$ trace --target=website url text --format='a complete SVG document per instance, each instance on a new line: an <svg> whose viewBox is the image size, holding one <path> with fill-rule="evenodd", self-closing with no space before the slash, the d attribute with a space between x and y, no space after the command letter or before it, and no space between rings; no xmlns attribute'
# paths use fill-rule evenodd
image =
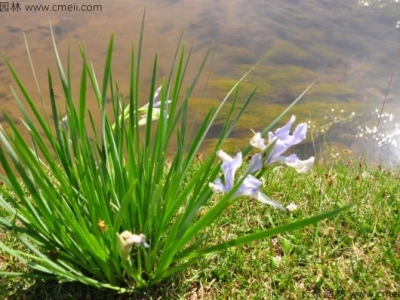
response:
<svg viewBox="0 0 400 300"><path fill-rule="evenodd" d="M81 5L76 3L72 4L65 5L59 4L50 5L38 4L22 5L18 2L0 2L0 12L17 12L22 11L25 7L25 11L34 12L102 12L102 5L96 4L97 5L83 4Z"/></svg>

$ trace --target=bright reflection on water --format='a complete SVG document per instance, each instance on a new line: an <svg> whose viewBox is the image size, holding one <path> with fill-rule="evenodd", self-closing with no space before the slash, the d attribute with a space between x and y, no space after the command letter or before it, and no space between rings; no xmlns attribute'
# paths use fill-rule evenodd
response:
<svg viewBox="0 0 400 300"><path fill-rule="evenodd" d="M22 12L1 12L0 48L10 59L30 92L39 100L39 96L29 67L22 32L26 33L42 93L47 100L46 79L47 65L56 74L48 21L52 22L61 56L66 63L67 45L71 44L71 60L75 63L71 71L76 94L81 70L78 41L84 44L100 79L110 34L114 31L116 38L113 72L122 92L128 95L129 54L133 40L137 45L143 11L146 6L146 21L142 70L143 96L147 93L155 51L159 57L158 81L168 75L171 61L181 32L187 45L194 43L193 53L188 75L188 79L193 77L201 60L209 46L213 46L213 58L207 68L192 101L192 110L200 121L209 106L221 100L234 81L269 50L274 51L242 86L241 99L259 83L258 92L246 115L233 134L232 146L244 147L251 136L250 128L258 130L280 113L286 105L295 99L312 81L317 80L316 84L293 111L299 121L307 120L317 141L331 141L337 148L350 149L353 153L373 155L382 162L399 162L399 149L395 145L400 144L398 126L400 111L397 104L399 96L400 79L398 67L394 68L400 45L399 41L400 29L395 28L400 18L398 1L371 1L293 0L289 1L241 0L171 0L167 1L123 0L118 1L84 0L81 4L97 4L103 6L100 12L24 12L24 5L33 3L21 0ZM0 105L17 121L20 116L9 89L10 85L16 86L1 60L0 65ZM388 95L384 112L377 132L373 132L381 107L392 71L394 75ZM67 4L62 1L39 0L37 4ZM220 126L216 125L209 139L210 145L219 132ZM55 91L61 102L62 87L55 85ZM206 92L204 92L210 66L212 70ZM373 152L370 144L375 135L376 142Z"/></svg>

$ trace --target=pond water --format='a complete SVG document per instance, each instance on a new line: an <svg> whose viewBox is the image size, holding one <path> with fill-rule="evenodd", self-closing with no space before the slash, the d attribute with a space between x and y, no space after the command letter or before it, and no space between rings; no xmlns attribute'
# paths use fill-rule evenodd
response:
<svg viewBox="0 0 400 300"><path fill-rule="evenodd" d="M144 93L149 91L148 84L151 77L154 54L158 51L159 63L158 76L160 81L167 75L181 32L186 45L193 45L193 53L187 78L193 77L208 48L212 46L212 60L208 65L192 101L191 109L200 121L211 105L220 101L237 79L269 51L274 50L266 59L247 79L241 87L241 100L259 83L258 93L226 146L245 147L252 135L250 129L260 130L274 118L312 82L318 81L292 111L300 122L308 121L314 140L302 148L302 152L317 152L321 156L334 158L345 149L385 163L397 163L400 159L400 108L399 102L400 75L396 61L400 48L400 30L396 26L400 18L400 5L396 1L272 0L169 0L159 1L131 0L84 2L51 1L39 0L35 3L21 0L21 11L0 12L0 50L6 54L31 93L39 100L39 95L30 69L22 32L25 32L42 93L47 100L47 65L56 77L56 71L48 20L52 23L61 57L65 63L69 44L71 48L72 71L77 95L81 64L78 43L83 43L100 78L111 32L116 33L113 73L123 93L128 94L129 63L132 40L137 44L143 12L146 8L142 80ZM17 87L1 59L0 64L0 106L16 120L21 117L9 87ZM27 11L26 4L95 5L101 5L88 12L77 11L61 12ZM220 127L217 123L202 150L207 153L218 134ZM394 73L379 126L375 129L392 72ZM55 85L56 96L62 96L61 87ZM332 142L332 148L321 147ZM378 141L372 143L374 134Z"/></svg>

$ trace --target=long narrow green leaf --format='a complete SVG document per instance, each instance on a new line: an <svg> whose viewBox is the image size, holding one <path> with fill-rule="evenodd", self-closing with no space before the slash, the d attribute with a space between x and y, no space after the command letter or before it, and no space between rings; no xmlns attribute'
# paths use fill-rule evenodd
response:
<svg viewBox="0 0 400 300"><path fill-rule="evenodd" d="M83 56L83 61L81 75L80 89L79 98L79 127L80 138L83 139L86 137L84 136L86 123L85 122L86 108L87 96L86 98L87 80L87 71L86 67L87 63L86 58L86 54L83 48L81 47L80 47L82 58Z"/></svg>
<svg viewBox="0 0 400 300"><path fill-rule="evenodd" d="M56 44L55 36L53 32L52 26L50 21L50 29L52 38L53 48L55 53L56 61L61 81L65 97L66 96L66 101L72 101L71 96L72 98L70 86L62 66L61 59L60 59Z"/></svg>
<svg viewBox="0 0 400 300"><path fill-rule="evenodd" d="M279 226L278 227L254 233L223 243L207 248L196 251L193 251L189 253L184 252L176 257L174 260L174 262L184 259L187 259L205 255L206 254L223 250L232 247L250 243L254 241L281 234L285 232L296 230L316 223L324 219L331 218L348 209L353 205L346 205L346 206L311 217L306 219L295 221L291 223Z"/></svg>

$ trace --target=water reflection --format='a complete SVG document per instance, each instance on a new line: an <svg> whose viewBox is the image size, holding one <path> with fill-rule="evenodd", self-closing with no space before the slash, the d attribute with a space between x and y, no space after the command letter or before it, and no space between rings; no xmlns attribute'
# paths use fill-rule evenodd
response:
<svg viewBox="0 0 400 300"><path fill-rule="evenodd" d="M167 76L179 36L184 29L184 41L189 44L194 43L194 51L188 78L193 77L199 63L208 47L213 44L213 70L208 86L208 93L202 93L206 78L201 82L191 108L200 119L210 105L219 101L237 78L269 50L274 51L263 64L253 73L242 86L242 97L260 83L257 96L239 125L230 144L241 147L248 142L249 128L258 130L282 111L283 106L292 101L316 78L317 83L298 106L294 110L299 120L308 119L316 125L315 136L362 153L369 152L362 139L356 139L358 126L376 126L377 118L370 114L381 104L400 45L398 41L400 32L396 29L400 8L396 1L337 1L321 0L285 1L207 0L133 1L123 0L116 2L101 0L95 3L103 6L101 12L0 12L2 24L0 28L0 49L6 53L31 92L39 99L26 56L22 32L26 33L43 95L46 95L46 65L56 74L47 19L51 19L61 55L65 59L69 44L71 44L71 61L80 62L80 55L76 43L83 42L98 73L102 70L110 32L115 32L116 44L113 72L123 93L128 94L128 61L132 40L137 42L143 11L146 6L146 18L142 81L145 88L150 78L154 54L158 50L160 60L159 77ZM9 84L15 85L4 65L0 61L0 105L15 119L19 119L20 115L10 93ZM396 68L389 95L387 108L397 119L400 113L396 106L400 81ZM331 108L355 112L355 116L351 120L335 123L321 132L316 129L327 124L325 116L335 117ZM381 159L398 160L398 149L392 146L386 145L379 148L393 155L380 155ZM77 88L80 74L80 63L76 63L71 71ZM220 128L217 124L211 134L209 144L218 135ZM62 98L61 87L55 86L56 97ZM89 0L85 0L85 4L92 4Z"/></svg>

